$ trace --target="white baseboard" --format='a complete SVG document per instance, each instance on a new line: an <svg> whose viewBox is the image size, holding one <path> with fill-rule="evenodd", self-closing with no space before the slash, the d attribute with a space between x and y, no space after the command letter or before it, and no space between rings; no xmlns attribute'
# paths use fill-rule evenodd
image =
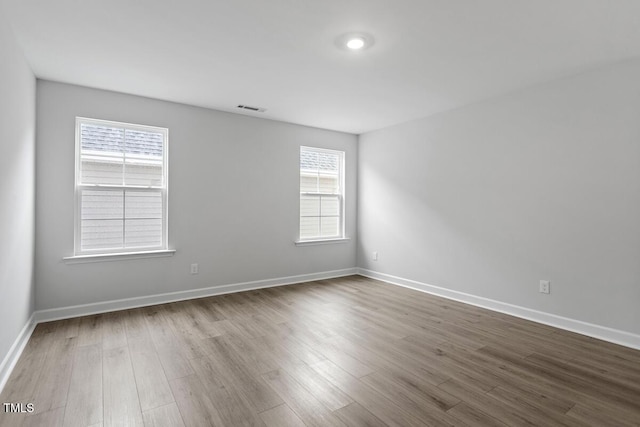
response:
<svg viewBox="0 0 640 427"><path fill-rule="evenodd" d="M16 339L9 351L0 365L0 394L24 349L33 331L38 323L120 310L134 308L224 294L314 281L353 275L359 273L357 268L344 269L263 280L246 282L182 291L132 298L122 299L103 302L36 311L31 316Z"/></svg>
<svg viewBox="0 0 640 427"><path fill-rule="evenodd" d="M36 325L33 313L24 326L5 357L0 364L0 393L1 393L10 375L14 368L26 345Z"/></svg>
<svg viewBox="0 0 640 427"><path fill-rule="evenodd" d="M63 319L108 312L192 299L225 294L271 287L301 283L310 281L327 279L357 274L358 268L345 269L261 280L203 288L123 299L51 309L35 311L34 315L36 323Z"/></svg>
<svg viewBox="0 0 640 427"><path fill-rule="evenodd" d="M346 269L239 283L132 298L37 311L29 319L0 365L0 392L1 392L27 343L37 323L94 314L204 297L306 282L346 276L356 274L457 301L545 324L636 349L640 349L640 335L614 329L560 316L473 295L427 284L387 274L359 268Z"/></svg>
<svg viewBox="0 0 640 427"><path fill-rule="evenodd" d="M472 305L503 313L577 333L635 349L640 349L640 335L564 317L498 301L461 292L435 286L404 278L360 268L358 274L367 277L380 280L389 283Z"/></svg>

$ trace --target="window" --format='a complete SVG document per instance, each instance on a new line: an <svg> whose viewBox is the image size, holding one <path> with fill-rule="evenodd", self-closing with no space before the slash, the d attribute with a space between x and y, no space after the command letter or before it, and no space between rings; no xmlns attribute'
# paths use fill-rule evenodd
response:
<svg viewBox="0 0 640 427"><path fill-rule="evenodd" d="M344 152L308 147L300 147L300 241L309 240L323 240L344 238Z"/></svg>
<svg viewBox="0 0 640 427"><path fill-rule="evenodd" d="M91 255L167 250L167 157L168 129L83 118L76 118L76 163L75 186L76 220L75 229L75 255Z"/></svg>

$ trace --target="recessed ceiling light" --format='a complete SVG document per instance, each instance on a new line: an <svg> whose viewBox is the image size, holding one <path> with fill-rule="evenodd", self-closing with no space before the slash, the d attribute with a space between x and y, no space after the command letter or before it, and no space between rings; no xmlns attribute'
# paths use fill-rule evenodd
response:
<svg viewBox="0 0 640 427"><path fill-rule="evenodd" d="M373 44L374 40L372 36L366 33L347 33L342 35L336 39L336 45L341 49L352 51L361 51L370 48Z"/></svg>
<svg viewBox="0 0 640 427"><path fill-rule="evenodd" d="M346 46L351 49L354 50L362 49L365 45L365 41L361 38L359 37L355 37L347 41Z"/></svg>

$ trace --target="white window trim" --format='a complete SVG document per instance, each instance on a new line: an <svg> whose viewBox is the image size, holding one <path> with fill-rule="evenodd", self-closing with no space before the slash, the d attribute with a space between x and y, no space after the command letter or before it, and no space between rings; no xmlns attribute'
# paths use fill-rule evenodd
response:
<svg viewBox="0 0 640 427"><path fill-rule="evenodd" d="M63 260L68 263L83 262L94 262L106 260L113 260L127 258L144 258L162 256L172 256L175 250L169 248L168 239L168 154L169 146L168 141L169 133L167 128L107 120L96 119L77 116L75 126L75 154L74 201L74 255L70 257L64 257ZM130 250L119 248L108 250L101 249L88 251L81 251L81 214L80 187L96 190L125 189L148 190L161 190L163 205L162 242L159 246L142 248L138 247ZM86 123L107 126L117 126L132 130L161 133L163 134L163 180L164 184L162 187L146 186L113 185L91 184L78 184L80 173L81 162L80 149L81 140L80 129L82 123Z"/></svg>
<svg viewBox="0 0 640 427"><path fill-rule="evenodd" d="M65 257L63 259L66 264L71 264L88 263L108 261L116 261L132 259L157 258L160 257L169 257L175 254L176 250L169 249L167 250L154 250L133 252L115 253L107 253L84 255Z"/></svg>
<svg viewBox="0 0 640 427"><path fill-rule="evenodd" d="M322 245L326 244L345 243L349 242L351 239L348 237L343 237L339 238L319 239L300 240L293 241L296 246L303 246Z"/></svg>
<svg viewBox="0 0 640 427"><path fill-rule="evenodd" d="M329 197L336 196L336 194L307 192L303 193L299 191L298 200L298 239L293 242L297 246L303 246L338 243L343 243L350 240L346 234L346 222L345 218L346 194L345 180L346 160L346 151L307 146L299 146L298 158L300 158L300 151L306 149L311 151L322 152L333 154L339 154L340 162L340 181L339 183L341 192L337 195L340 203L340 236L325 238L316 237L304 239L300 237L300 196L303 195L320 197L325 196ZM298 167L298 182L300 182L300 167Z"/></svg>

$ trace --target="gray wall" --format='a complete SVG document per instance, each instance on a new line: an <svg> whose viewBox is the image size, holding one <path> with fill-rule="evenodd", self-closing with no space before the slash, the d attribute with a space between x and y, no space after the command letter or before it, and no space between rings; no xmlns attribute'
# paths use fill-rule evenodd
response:
<svg viewBox="0 0 640 427"><path fill-rule="evenodd" d="M356 215L357 140L356 136L116 93L38 80L37 113L37 231L36 257L37 309L47 309L139 296L356 267L355 223ZM169 131L169 242L177 251L174 257L68 265L61 258L73 255L74 159L74 129L76 116L80 116L166 127ZM299 247L293 243L298 233L299 145L318 146L346 151L347 182L346 197L348 243ZM199 275L190 275L190 263L199 263Z"/></svg>
<svg viewBox="0 0 640 427"><path fill-rule="evenodd" d="M35 79L20 50L8 25L4 20L0 10L0 275L0 364L33 312L34 286L33 273L34 239L35 145Z"/></svg>
<svg viewBox="0 0 640 427"><path fill-rule="evenodd" d="M567 79L559 80L486 102L363 135L359 143L358 213L358 266L375 271L617 329L640 334L640 110L640 61L616 65ZM539 279L551 279L551 295L538 293ZM379 251L379 261L372 261L371 251Z"/></svg>

